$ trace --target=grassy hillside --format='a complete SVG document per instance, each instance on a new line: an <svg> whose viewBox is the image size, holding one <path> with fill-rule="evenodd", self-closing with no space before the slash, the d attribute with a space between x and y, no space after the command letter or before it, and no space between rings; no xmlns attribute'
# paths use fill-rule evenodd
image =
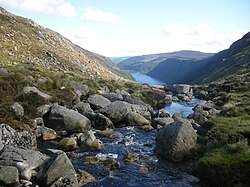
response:
<svg viewBox="0 0 250 187"><path fill-rule="evenodd" d="M250 33L247 34L237 41L231 45L229 49L220 52L212 56L205 59L200 60L196 60L180 58L174 58L168 59L164 61L159 64L152 70L147 74L164 81L170 84L176 83L201 84L224 79L230 75L245 74L247 79L250 68Z"/></svg>
<svg viewBox="0 0 250 187"><path fill-rule="evenodd" d="M133 57L131 57L123 61L118 64L118 67L124 70L127 70L133 72L146 73L153 69L158 64L163 61L169 58L179 58L198 59L202 59L208 57L212 55L211 53L204 53L196 51L192 51L182 50L184 51L179 51L170 53L152 54L139 56Z"/></svg>
<svg viewBox="0 0 250 187"><path fill-rule="evenodd" d="M55 71L73 72L85 76L94 78L99 77L106 79L119 79L121 78L114 73L121 71L112 62L109 58L103 56L86 50L81 48L59 34L53 31L38 25L31 20L16 16L8 12L0 7L0 47L1 51L0 62L5 65L22 64L36 64Z"/></svg>

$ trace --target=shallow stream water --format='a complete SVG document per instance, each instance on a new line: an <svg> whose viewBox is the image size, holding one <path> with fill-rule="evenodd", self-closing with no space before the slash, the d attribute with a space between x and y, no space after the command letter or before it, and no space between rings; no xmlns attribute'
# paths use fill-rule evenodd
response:
<svg viewBox="0 0 250 187"><path fill-rule="evenodd" d="M148 132L143 131L132 128L122 128L114 130L113 138L98 138L104 142L104 148L99 152L85 152L81 150L76 151L82 156L79 158L73 158L71 159L76 169L81 169L93 174L98 181L91 183L82 186L126 187L145 186L163 186L161 187L170 186L187 187L192 186L198 182L197 178L184 172L185 164L174 164L165 160L158 160L153 151L155 146L155 139L157 130L155 130ZM102 156L112 158L120 163L120 169L111 170L101 165L103 164L84 164L83 159L88 156L95 156L97 157ZM124 157L129 153L135 154L139 158L137 162L129 163L124 161Z"/></svg>

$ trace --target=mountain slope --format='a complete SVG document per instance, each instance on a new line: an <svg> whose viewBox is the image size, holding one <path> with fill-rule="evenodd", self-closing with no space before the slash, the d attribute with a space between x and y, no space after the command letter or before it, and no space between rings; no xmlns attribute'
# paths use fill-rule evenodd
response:
<svg viewBox="0 0 250 187"><path fill-rule="evenodd" d="M64 71L77 73L86 76L95 78L98 77L105 79L116 79L120 77L113 73L120 70L116 67L109 58L103 56L86 50L76 45L58 33L38 25L34 21L11 14L4 9L0 7L0 45L1 51L0 62L4 64L37 64L55 71Z"/></svg>
<svg viewBox="0 0 250 187"><path fill-rule="evenodd" d="M250 33L247 33L243 38L237 41L231 45L229 49L220 52L212 56L205 59L199 60L187 60L182 58L174 59L168 59L164 61L159 64L152 70L147 74L153 77L164 81L170 84L177 83L200 83L198 84L206 83L226 78L228 76L234 74L234 75L239 74L243 75L249 74L250 68Z"/></svg>
<svg viewBox="0 0 250 187"><path fill-rule="evenodd" d="M202 59L208 57L212 55L212 53L204 53L196 51L192 51L184 50L183 51L179 51L175 52L167 53L154 54L131 57L123 61L118 64L118 67L124 70L127 70L135 72L146 73L153 69L156 65L165 60L169 58L180 58L178 57L187 58Z"/></svg>

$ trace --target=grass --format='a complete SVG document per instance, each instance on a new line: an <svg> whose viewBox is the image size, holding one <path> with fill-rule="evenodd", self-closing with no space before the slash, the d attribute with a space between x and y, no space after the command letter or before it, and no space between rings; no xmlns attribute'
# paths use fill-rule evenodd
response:
<svg viewBox="0 0 250 187"><path fill-rule="evenodd" d="M248 186L250 183L250 149L248 145L243 142L233 144L218 148L215 149L208 153L196 163L197 174L200 178L208 184L212 186L218 187L223 186Z"/></svg>

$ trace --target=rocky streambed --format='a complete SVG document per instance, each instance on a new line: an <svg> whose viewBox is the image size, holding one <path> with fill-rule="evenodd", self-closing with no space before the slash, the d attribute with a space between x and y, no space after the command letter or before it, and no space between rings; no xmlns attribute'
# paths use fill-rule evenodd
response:
<svg viewBox="0 0 250 187"><path fill-rule="evenodd" d="M33 87L25 87L18 97L21 101L29 99L33 96L42 101L36 112L40 117L34 119L29 132L25 131L16 131L7 124L0 124L0 184L8 186L129 186L192 186L198 183L199 179L186 173L190 162L183 162L189 155L190 149L195 146L197 138L196 130L203 129L202 123L207 120L206 116L216 112L212 105L197 106L193 115L189 116L191 120L183 119L180 114L171 115L163 110L156 110L143 102L140 98L132 96L127 92L118 90L111 92L89 95L87 86L79 83L74 83L75 89L79 99L71 109L56 103L50 103L51 97ZM15 102L9 109L14 115L21 117L25 114L21 104ZM180 86L181 94L191 96L183 91L186 86ZM87 99L80 99L83 95Z"/></svg>

